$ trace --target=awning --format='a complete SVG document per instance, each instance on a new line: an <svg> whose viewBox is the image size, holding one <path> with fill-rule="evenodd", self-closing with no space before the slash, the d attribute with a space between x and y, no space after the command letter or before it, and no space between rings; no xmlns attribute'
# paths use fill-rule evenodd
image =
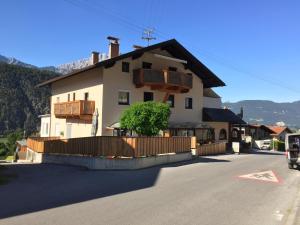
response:
<svg viewBox="0 0 300 225"><path fill-rule="evenodd" d="M227 122L232 124L236 124L236 125L240 124L242 125L247 123L243 120L233 112L232 111L228 109L216 108L203 108L203 121L212 122Z"/></svg>
<svg viewBox="0 0 300 225"><path fill-rule="evenodd" d="M120 127L120 123L118 122L116 122L106 127L106 129L119 129Z"/></svg>
<svg viewBox="0 0 300 225"><path fill-rule="evenodd" d="M177 128L178 129L198 129L205 128L207 129L212 128L208 125L203 123L191 122L169 122L168 127L168 128L173 129ZM120 123L118 122L116 122L112 124L111 125L106 127L106 129L120 129Z"/></svg>
<svg viewBox="0 0 300 225"><path fill-rule="evenodd" d="M207 129L212 128L206 124L202 123L192 122L169 122L168 128L173 129L177 128L178 129L202 129L206 128Z"/></svg>
<svg viewBox="0 0 300 225"><path fill-rule="evenodd" d="M27 140L25 139L20 140L15 142L21 146L27 146Z"/></svg>

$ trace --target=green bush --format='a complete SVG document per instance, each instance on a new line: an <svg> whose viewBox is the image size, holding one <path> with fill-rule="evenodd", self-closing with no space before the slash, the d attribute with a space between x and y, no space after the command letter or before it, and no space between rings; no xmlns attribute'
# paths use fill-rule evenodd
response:
<svg viewBox="0 0 300 225"><path fill-rule="evenodd" d="M5 144L4 143L0 143L0 156L6 156L8 152L8 149L7 149Z"/></svg>
<svg viewBox="0 0 300 225"><path fill-rule="evenodd" d="M8 150L8 153L11 155L15 152L16 148L16 142L17 140L21 140L23 136L23 131L21 130L16 130L16 131L11 133L7 135L7 141L6 146Z"/></svg>
<svg viewBox="0 0 300 225"><path fill-rule="evenodd" d="M272 149L274 144L274 149L278 151L285 151L285 142L280 141L276 140L274 140L273 142L272 140L271 147Z"/></svg>
<svg viewBox="0 0 300 225"><path fill-rule="evenodd" d="M150 102L146 102L136 103L132 105L126 110L122 114L120 122L121 122L121 128L134 131L139 135L148 136L153 136L158 135L160 130L167 129L168 125L168 121L170 114L170 110L169 105L164 103L148 101Z"/></svg>

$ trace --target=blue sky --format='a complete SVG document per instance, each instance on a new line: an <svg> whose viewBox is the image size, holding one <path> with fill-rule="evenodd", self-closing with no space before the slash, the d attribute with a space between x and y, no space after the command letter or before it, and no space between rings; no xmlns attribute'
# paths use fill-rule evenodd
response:
<svg viewBox="0 0 300 225"><path fill-rule="evenodd" d="M233 102L246 99L263 99L283 102L300 100L300 81L299 77L300 67L300 1L257 0L247 1L235 1L227 0L219 1L209 0L205 1L153 0L125 0L121 1L79 0L53 0L49 1L27 0L1 0L0 5L0 54L15 57L25 62L39 66L56 65L82 58L88 57L91 51L95 50L103 52L107 51L107 36L112 35L121 38L121 49L123 53L131 50L133 44L146 45L141 39L142 29L146 27L155 27L157 39L153 43L175 38L212 70L226 83L227 87L215 88L217 92L223 97L223 101L229 101Z"/></svg>

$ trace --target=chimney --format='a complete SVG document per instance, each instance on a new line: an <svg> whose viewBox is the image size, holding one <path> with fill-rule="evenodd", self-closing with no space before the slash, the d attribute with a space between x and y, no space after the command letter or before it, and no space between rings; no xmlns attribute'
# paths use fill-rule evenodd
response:
<svg viewBox="0 0 300 225"><path fill-rule="evenodd" d="M111 58L119 56L119 38L114 37L110 36L107 37L107 38L109 41L109 48L108 57Z"/></svg>
<svg viewBox="0 0 300 225"><path fill-rule="evenodd" d="M99 52L97 52L93 51L91 56L91 60L93 65L99 62Z"/></svg>

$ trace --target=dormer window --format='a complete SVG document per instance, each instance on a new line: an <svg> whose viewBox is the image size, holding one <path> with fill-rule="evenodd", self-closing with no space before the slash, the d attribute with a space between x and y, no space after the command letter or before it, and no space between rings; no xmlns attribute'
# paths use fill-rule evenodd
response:
<svg viewBox="0 0 300 225"><path fill-rule="evenodd" d="M152 67L152 63L146 62L142 62L142 68L145 69L151 69Z"/></svg>
<svg viewBox="0 0 300 225"><path fill-rule="evenodd" d="M125 72L129 73L130 71L130 66L129 62L122 62L122 72Z"/></svg>
<svg viewBox="0 0 300 225"><path fill-rule="evenodd" d="M176 73L177 69L176 67L169 67L168 70L171 71L175 71Z"/></svg>

